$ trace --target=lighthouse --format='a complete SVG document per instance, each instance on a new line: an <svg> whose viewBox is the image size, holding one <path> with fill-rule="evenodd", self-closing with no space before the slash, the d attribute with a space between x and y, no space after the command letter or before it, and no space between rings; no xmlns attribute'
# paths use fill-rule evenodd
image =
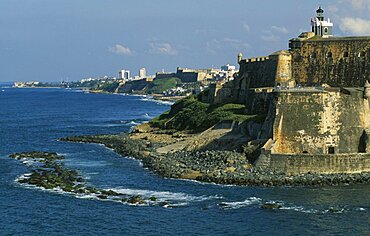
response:
<svg viewBox="0 0 370 236"><path fill-rule="evenodd" d="M315 36L319 36L324 38L328 38L333 36L333 23L329 21L331 20L329 18L326 20L325 21L324 15L324 11L320 6L316 12L317 14L315 18L311 20L312 33L313 31L315 34Z"/></svg>

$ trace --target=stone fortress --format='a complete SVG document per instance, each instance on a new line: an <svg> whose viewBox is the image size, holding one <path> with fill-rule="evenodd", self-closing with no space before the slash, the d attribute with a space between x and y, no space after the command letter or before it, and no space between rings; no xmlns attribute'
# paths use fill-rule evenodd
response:
<svg viewBox="0 0 370 236"><path fill-rule="evenodd" d="M328 19L324 19L324 11L319 7L316 17L311 20L312 31L302 33L298 38L294 38L289 41L289 50L282 50L265 57L243 59L242 54L237 55L240 69L234 80L224 83L216 83L211 86L208 95L204 99L213 104L229 102L233 102L246 104L248 114L265 114L266 118L263 124L248 124L246 132L254 143L259 142L261 146L259 155L255 161L255 165L294 175L308 173L351 173L370 172L370 85L368 81L370 77L370 37L333 37L333 23Z"/></svg>

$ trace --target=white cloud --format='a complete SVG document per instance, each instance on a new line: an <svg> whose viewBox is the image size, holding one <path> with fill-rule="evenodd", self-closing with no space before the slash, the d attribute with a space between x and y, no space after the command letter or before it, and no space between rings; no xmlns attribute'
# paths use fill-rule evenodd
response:
<svg viewBox="0 0 370 236"><path fill-rule="evenodd" d="M250 26L246 23L244 21L243 26L243 27L246 32L250 32Z"/></svg>
<svg viewBox="0 0 370 236"><path fill-rule="evenodd" d="M339 26L342 31L356 35L370 35L370 20L363 19L361 18L356 18L346 17L342 19L341 18L340 26Z"/></svg>
<svg viewBox="0 0 370 236"><path fill-rule="evenodd" d="M281 40L280 36L278 35L286 34L290 32L284 27L275 26L271 26L269 30L265 30L263 35L261 36L261 40L265 41L266 42L277 42Z"/></svg>
<svg viewBox="0 0 370 236"><path fill-rule="evenodd" d="M177 52L173 47L171 44L167 43L162 43L152 42L148 45L152 48L148 51L151 53L155 54L172 55L176 55L177 53Z"/></svg>
<svg viewBox="0 0 370 236"><path fill-rule="evenodd" d="M266 42L276 42L280 41L280 37L275 35L270 32L269 34L263 35L261 37L262 40Z"/></svg>
<svg viewBox="0 0 370 236"><path fill-rule="evenodd" d="M120 44L116 44L114 47L110 47L109 50L110 52L120 55L132 55L133 53L133 51L129 48L125 46Z"/></svg>
<svg viewBox="0 0 370 236"><path fill-rule="evenodd" d="M272 26L271 29L273 31L280 33L287 34L289 31L286 29L288 28L276 26Z"/></svg>

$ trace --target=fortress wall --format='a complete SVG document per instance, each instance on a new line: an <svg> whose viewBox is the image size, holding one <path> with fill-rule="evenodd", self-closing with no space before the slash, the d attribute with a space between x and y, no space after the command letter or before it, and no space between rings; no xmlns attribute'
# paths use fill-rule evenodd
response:
<svg viewBox="0 0 370 236"><path fill-rule="evenodd" d="M267 87L271 87L275 85L275 78L276 74L277 64L275 60L268 59L262 60L250 59L248 60L244 60L240 62L239 77L234 80L234 100L239 103L245 103L250 100L253 95L250 90L250 88Z"/></svg>
<svg viewBox="0 0 370 236"><path fill-rule="evenodd" d="M328 154L320 155L303 154L297 155L272 154L270 155L264 156L264 166L276 171L285 173L291 175L297 175L306 173L310 172L311 173L332 174L337 173L353 173L370 172L370 154L366 153L355 153L351 154L344 154L332 155Z"/></svg>
<svg viewBox="0 0 370 236"><path fill-rule="evenodd" d="M253 58L240 61L239 77L234 80L234 98L236 102L243 103L248 103L250 99L252 101L255 94L252 90L255 88L268 87L273 87L277 85L287 86L291 86L294 82L292 79L291 68L291 54L287 51L279 51L267 57Z"/></svg>
<svg viewBox="0 0 370 236"><path fill-rule="evenodd" d="M218 82L210 85L209 88L209 92L207 100L207 102L211 104L230 103L234 103L233 91L234 89L232 81L224 83L222 83Z"/></svg>
<svg viewBox="0 0 370 236"><path fill-rule="evenodd" d="M350 38L344 38L312 39L302 40L294 39L290 41L290 51L292 54L292 75L294 80L303 85L310 86L326 83L333 87L360 87L364 85L365 79L370 79L370 37L352 37Z"/></svg>
<svg viewBox="0 0 370 236"><path fill-rule="evenodd" d="M355 153L359 152L360 140L364 132L369 126L365 118L370 116L369 112L364 108L368 101L362 98L364 92L353 89L352 91L340 91L339 89L330 91L321 91L317 90L300 92L294 91L277 92L275 97L276 115L273 126L273 138L275 142L272 152L277 153L298 154L302 153L317 154L327 154L331 152L338 153Z"/></svg>
<svg viewBox="0 0 370 236"><path fill-rule="evenodd" d="M246 82L247 87L250 88L265 87L274 86L276 71L277 65L276 60L267 59L259 58L252 58L252 59L241 61L240 64L239 76L247 81Z"/></svg>

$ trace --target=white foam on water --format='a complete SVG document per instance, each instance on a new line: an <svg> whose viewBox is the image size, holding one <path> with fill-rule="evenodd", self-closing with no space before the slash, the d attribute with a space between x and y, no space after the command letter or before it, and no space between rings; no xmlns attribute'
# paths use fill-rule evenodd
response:
<svg viewBox="0 0 370 236"><path fill-rule="evenodd" d="M314 214L319 212L318 210L312 209L305 209L304 207L300 206L283 206L279 209L282 210L291 210L304 213L309 213Z"/></svg>
<svg viewBox="0 0 370 236"><path fill-rule="evenodd" d="M128 196L140 195L144 197L149 197L153 196L161 200L167 201L182 202L198 202L203 201L220 198L222 197L217 196L196 196L184 193L179 192L159 191L145 190L133 189L112 188L106 190L111 190L121 194L130 195Z"/></svg>
<svg viewBox="0 0 370 236"><path fill-rule="evenodd" d="M69 161L71 162L67 162L71 165L75 167L99 167L111 165L111 163L104 161Z"/></svg>
<svg viewBox="0 0 370 236"><path fill-rule="evenodd" d="M134 121L132 121L127 124L135 126L138 125L142 124Z"/></svg>
<svg viewBox="0 0 370 236"><path fill-rule="evenodd" d="M33 173L26 173L24 174L23 174L17 177L15 180L16 183L20 183L18 181L20 180L29 179L32 174Z"/></svg>
<svg viewBox="0 0 370 236"><path fill-rule="evenodd" d="M96 200L101 200L103 199L99 199L95 194L75 194L75 197L81 199Z"/></svg>
<svg viewBox="0 0 370 236"><path fill-rule="evenodd" d="M38 163L42 160L44 159L36 158L32 159L28 158L22 158L18 160L22 161L21 162L27 166L31 166L35 164L36 163Z"/></svg>
<svg viewBox="0 0 370 236"><path fill-rule="evenodd" d="M246 207L252 205L259 204L262 200L261 198L255 197L250 197L243 201L229 202L222 202L218 205L222 208L225 209L238 209L244 207Z"/></svg>
<svg viewBox="0 0 370 236"><path fill-rule="evenodd" d="M330 207L330 208L323 211L321 212L324 213L339 214L343 213L347 211L348 210L342 207Z"/></svg>
<svg viewBox="0 0 370 236"><path fill-rule="evenodd" d="M140 100L149 102L153 102L159 104L168 105L172 105L176 102L170 101L166 101L154 99L153 97L149 97L147 98L141 98Z"/></svg>

